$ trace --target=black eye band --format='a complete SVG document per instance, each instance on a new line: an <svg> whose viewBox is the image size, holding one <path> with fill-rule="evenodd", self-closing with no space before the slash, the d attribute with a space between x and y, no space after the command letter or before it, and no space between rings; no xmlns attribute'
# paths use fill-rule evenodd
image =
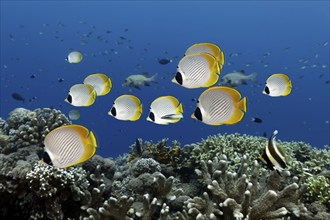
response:
<svg viewBox="0 0 330 220"><path fill-rule="evenodd" d="M197 119L201 121L203 120L201 111L199 107L197 107L194 113L194 115L196 118Z"/></svg>
<svg viewBox="0 0 330 220"><path fill-rule="evenodd" d="M155 121L155 117L154 113L150 112L149 117L153 122Z"/></svg>
<svg viewBox="0 0 330 220"><path fill-rule="evenodd" d="M181 85L182 85L183 81L183 80L182 76L180 72L177 72L175 78L177 82Z"/></svg>
<svg viewBox="0 0 330 220"><path fill-rule="evenodd" d="M267 85L265 88L265 90L266 94L270 94L270 91Z"/></svg>
<svg viewBox="0 0 330 220"><path fill-rule="evenodd" d="M111 112L112 115L115 116L116 116L116 108L114 107L112 107Z"/></svg>
<svg viewBox="0 0 330 220"><path fill-rule="evenodd" d="M72 103L72 96L70 95L68 95L67 99L69 103Z"/></svg>

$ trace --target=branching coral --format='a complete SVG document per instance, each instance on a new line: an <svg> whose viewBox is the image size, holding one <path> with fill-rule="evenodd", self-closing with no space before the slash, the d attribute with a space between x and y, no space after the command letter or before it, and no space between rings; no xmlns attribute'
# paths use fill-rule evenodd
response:
<svg viewBox="0 0 330 220"><path fill-rule="evenodd" d="M187 212L191 217L199 219L215 219L219 218L230 219L269 219L280 218L288 214L294 217L304 216L308 216L307 212L298 201L305 189L304 185L299 188L297 182L297 178L291 178L292 183L290 184L289 173L284 173L283 177L279 176L275 171L268 175L263 174L259 179L260 168L257 162L254 162L251 170L247 170L248 164L248 156L243 157L240 167L236 173L228 171L228 166L229 162L224 155L221 160L216 159L207 163L202 160L201 169L203 170L196 169L196 172L203 178L208 190L203 194L203 198L197 197L186 202ZM212 196L212 201L208 198Z"/></svg>
<svg viewBox="0 0 330 220"><path fill-rule="evenodd" d="M325 204L330 207L330 179L324 176L319 176L315 177L309 177L307 180L308 187L308 191L306 193L309 199L319 201Z"/></svg>

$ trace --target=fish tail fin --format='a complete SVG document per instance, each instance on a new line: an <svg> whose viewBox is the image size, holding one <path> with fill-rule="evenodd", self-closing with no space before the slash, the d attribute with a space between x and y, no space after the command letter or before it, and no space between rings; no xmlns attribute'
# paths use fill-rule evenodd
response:
<svg viewBox="0 0 330 220"><path fill-rule="evenodd" d="M180 103L178 107L178 111L181 113L183 113L184 112L182 103Z"/></svg>
<svg viewBox="0 0 330 220"><path fill-rule="evenodd" d="M158 73L155 73L150 79L151 82L157 83L157 80L156 80Z"/></svg>
<svg viewBox="0 0 330 220"><path fill-rule="evenodd" d="M251 81L256 82L256 78L258 74L257 72L254 72L249 75L248 76L248 77Z"/></svg>
<svg viewBox="0 0 330 220"><path fill-rule="evenodd" d="M247 110L247 101L245 96L244 98L239 101L238 103L238 107L241 111L246 112Z"/></svg>

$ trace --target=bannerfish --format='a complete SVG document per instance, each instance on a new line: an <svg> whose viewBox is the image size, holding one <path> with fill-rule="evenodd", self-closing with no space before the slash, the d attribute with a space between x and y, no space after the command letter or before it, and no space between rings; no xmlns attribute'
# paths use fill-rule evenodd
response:
<svg viewBox="0 0 330 220"><path fill-rule="evenodd" d="M198 44L193 44L193 45L189 47L185 53L185 55L198 54L204 53L208 53L214 56L217 60L219 62L220 70L220 72L225 62L224 57L224 53L220 48L218 45L211 43L196 43Z"/></svg>
<svg viewBox="0 0 330 220"><path fill-rule="evenodd" d="M66 59L67 62L76 64L79 63L80 63L83 58L82 54L80 54L82 53L78 51L74 51L70 53L69 53Z"/></svg>
<svg viewBox="0 0 330 220"><path fill-rule="evenodd" d="M140 101L136 96L130 95L122 95L117 98L114 102L112 107L108 113L108 115L110 115L117 119L122 120L135 121L139 119L141 117L143 109L142 105Z"/></svg>
<svg viewBox="0 0 330 220"><path fill-rule="evenodd" d="M70 110L68 115L70 120L78 120L80 117L80 112L77 110Z"/></svg>
<svg viewBox="0 0 330 220"><path fill-rule="evenodd" d="M280 73L278 74L273 74L267 79L265 88L264 89L262 93L268 95L272 97L286 96L290 94L292 89L292 83L288 76L285 74Z"/></svg>
<svg viewBox="0 0 330 220"><path fill-rule="evenodd" d="M209 125L218 125L229 124L227 125L235 124L239 122L244 118L244 114L247 110L246 101L246 97L242 98L240 93L235 89L228 87L221 86L217 86L208 89L201 94L197 102L197 106L194 112L191 117Z"/></svg>
<svg viewBox="0 0 330 220"><path fill-rule="evenodd" d="M187 55L182 58L179 63L177 68L177 72L175 76L172 80L172 82L180 85L186 88L194 88L209 87L213 85L218 81L220 70L219 63L213 55L206 53L198 54Z"/></svg>
<svg viewBox="0 0 330 220"><path fill-rule="evenodd" d="M56 128L46 135L44 142L45 147L43 148L45 149L42 161L48 164L52 165L57 168L65 168L79 164L89 160L95 154L97 146L97 141L95 136L93 132L82 126L73 124L71 125L66 125Z"/></svg>
<svg viewBox="0 0 330 220"><path fill-rule="evenodd" d="M139 87L144 86L150 86L150 82L157 83L156 78L158 74L157 73L150 77L148 77L148 73L143 73L141 74L131 75L126 78L124 84L123 82L122 86L127 87L139 89L142 89Z"/></svg>
<svg viewBox="0 0 330 220"><path fill-rule="evenodd" d="M77 107L84 106L88 106L92 105L95 101L97 95L95 90L94 90L93 86L86 84L77 84L71 87L68 95L65 101L74 106L79 106Z"/></svg>
<svg viewBox="0 0 330 220"><path fill-rule="evenodd" d="M167 58L162 58L164 59L158 59L158 62L163 65L165 65L172 62L172 60Z"/></svg>
<svg viewBox="0 0 330 220"><path fill-rule="evenodd" d="M107 94L111 91L112 87L112 82L110 78L105 74L101 73L95 73L97 74L92 74L88 76L84 79L84 84L88 84L92 86L96 92L97 96L103 96Z"/></svg>
<svg viewBox="0 0 330 220"><path fill-rule="evenodd" d="M18 101L22 101L24 104L25 100L25 99L21 94L17 93L12 93L11 96L12 94L12 98Z"/></svg>
<svg viewBox="0 0 330 220"><path fill-rule="evenodd" d="M283 152L281 152L280 148L278 148L275 140L276 136L279 133L277 132L279 131L275 130L270 138L269 137L268 143L265 148L261 154L258 158L265 164L266 164L269 169L272 170L276 170L281 176L280 172L287 167L287 166Z"/></svg>
<svg viewBox="0 0 330 220"><path fill-rule="evenodd" d="M157 124L167 125L171 123L175 123L179 122L182 117L183 119L183 109L182 105L175 97L171 96L161 96L154 100L151 104L150 108L150 112L147 118L147 120Z"/></svg>
<svg viewBox="0 0 330 220"><path fill-rule="evenodd" d="M243 70L239 71L234 71L223 76L220 80L220 84L224 86L235 87L239 85L245 85L247 84L246 81L256 81L256 79L257 73L255 72L248 75L245 75L245 71Z"/></svg>

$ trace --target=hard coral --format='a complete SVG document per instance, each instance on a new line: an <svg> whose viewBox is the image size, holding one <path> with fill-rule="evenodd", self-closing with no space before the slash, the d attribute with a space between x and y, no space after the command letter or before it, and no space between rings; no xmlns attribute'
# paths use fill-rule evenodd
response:
<svg viewBox="0 0 330 220"><path fill-rule="evenodd" d="M64 125L72 123L58 110L46 108L42 109L37 109L33 111L28 110L23 108L17 108L10 113L7 121L8 125L2 131L4 134L9 136L10 143L6 147L2 147L2 152L7 154L15 151L19 148L43 143L45 136L52 130L58 127Z"/></svg>

